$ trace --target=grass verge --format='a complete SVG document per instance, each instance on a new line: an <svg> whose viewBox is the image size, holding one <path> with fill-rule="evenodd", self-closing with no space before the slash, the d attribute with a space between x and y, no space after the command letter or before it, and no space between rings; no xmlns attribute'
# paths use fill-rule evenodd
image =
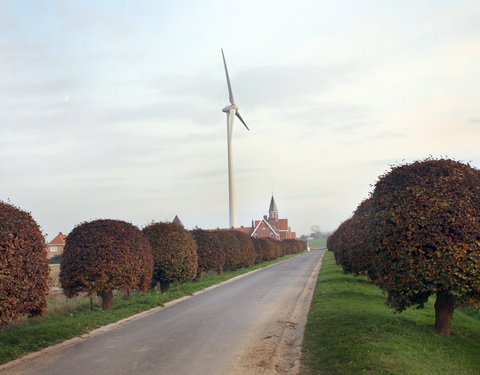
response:
<svg viewBox="0 0 480 375"><path fill-rule="evenodd" d="M71 299L67 299L62 295L50 297L48 310L45 316L38 318L25 318L0 329L0 364L3 364L29 352L37 351L43 348L85 333L102 326L109 324L138 313L156 307L161 306L167 302L189 295L221 282L257 269L291 258L302 253L282 257L275 260L266 262L250 267L226 272L222 275L212 274L206 274L199 282L188 282L183 284L173 285L168 293L162 293L157 290L153 290L145 293L132 292L129 299L123 299L121 293L117 293L114 298L114 309L107 311L101 310L100 300L96 299L94 309L90 311L90 300L85 297L78 297Z"/></svg>
<svg viewBox="0 0 480 375"><path fill-rule="evenodd" d="M478 375L480 371L480 313L473 309L456 309L454 314L453 333L450 337L440 336L433 331L434 315L433 302L429 301L424 310L411 309L398 314L385 305L386 297L379 288L369 283L367 278L344 275L340 267L336 265L332 253L328 251L325 255L312 302L304 337L301 374L323 374L354 375L363 374L380 375L384 374L413 375Z"/></svg>
<svg viewBox="0 0 480 375"><path fill-rule="evenodd" d="M326 248L326 238L321 238L323 239L315 239L311 241L311 247L316 248L317 248L321 249Z"/></svg>

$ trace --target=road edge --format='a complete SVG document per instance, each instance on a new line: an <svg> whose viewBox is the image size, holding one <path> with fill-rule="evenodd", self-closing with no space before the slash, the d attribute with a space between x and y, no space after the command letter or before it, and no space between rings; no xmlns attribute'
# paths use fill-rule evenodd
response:
<svg viewBox="0 0 480 375"><path fill-rule="evenodd" d="M259 268L213 285L189 295L170 301L161 306L156 307L130 316L113 323L100 327L81 335L68 339L57 344L52 345L34 352L28 353L16 359L6 363L0 366L0 372L21 366L28 362L36 359L42 356L47 355L71 346L75 344L100 335L127 324L176 305L182 302L237 280L252 274L281 264L295 258L294 257L260 268ZM304 256L308 254L306 251L305 253L297 255L300 256Z"/></svg>
<svg viewBox="0 0 480 375"><path fill-rule="evenodd" d="M277 346L272 356L269 366L269 370L274 374L290 374L295 375L299 374L301 366L301 356L304 334L309 312L315 289L318 277L326 250L318 250L323 252L317 264L313 270L290 316Z"/></svg>

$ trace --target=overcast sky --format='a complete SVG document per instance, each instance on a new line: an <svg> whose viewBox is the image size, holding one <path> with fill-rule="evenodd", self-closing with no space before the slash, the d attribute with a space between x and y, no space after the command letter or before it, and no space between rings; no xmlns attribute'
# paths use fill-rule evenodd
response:
<svg viewBox="0 0 480 375"><path fill-rule="evenodd" d="M141 227L152 221L172 220L177 213L187 227L228 227L226 116L220 110L229 103L220 49L224 48L236 101L251 132L236 121L233 142L238 201L238 222L245 226L266 214L273 190L280 216L289 218L292 229L299 234L308 233L313 224L332 231L367 197L377 179L390 165L429 157L446 156L480 166L480 2L476 0L392 0L200 1L132 1L0 0L0 198L31 212L50 240L59 232L69 233L78 223L98 218L123 219Z"/></svg>

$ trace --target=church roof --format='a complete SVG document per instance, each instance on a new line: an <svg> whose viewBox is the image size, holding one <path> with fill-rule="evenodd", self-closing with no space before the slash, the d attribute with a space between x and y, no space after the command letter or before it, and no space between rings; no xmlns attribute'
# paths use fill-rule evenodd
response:
<svg viewBox="0 0 480 375"><path fill-rule="evenodd" d="M172 222L173 223L180 225L183 227L184 227L184 226L181 220L179 219L178 215L176 215Z"/></svg>
<svg viewBox="0 0 480 375"><path fill-rule="evenodd" d="M270 204L269 212L274 211L278 211L273 195L272 196Z"/></svg>

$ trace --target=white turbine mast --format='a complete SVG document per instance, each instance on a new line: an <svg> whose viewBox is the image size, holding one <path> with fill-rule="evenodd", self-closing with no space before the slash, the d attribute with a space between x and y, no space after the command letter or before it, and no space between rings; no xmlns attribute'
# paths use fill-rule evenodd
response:
<svg viewBox="0 0 480 375"><path fill-rule="evenodd" d="M221 110L227 114L227 135L228 157L228 169L229 191L229 223L230 227L237 227L236 202L236 194L234 178L232 145L232 137L234 117L238 117L248 131L249 129L245 122L242 118L238 111L238 106L235 104L233 95L229 76L223 49L221 49L225 71L229 95L230 104Z"/></svg>

